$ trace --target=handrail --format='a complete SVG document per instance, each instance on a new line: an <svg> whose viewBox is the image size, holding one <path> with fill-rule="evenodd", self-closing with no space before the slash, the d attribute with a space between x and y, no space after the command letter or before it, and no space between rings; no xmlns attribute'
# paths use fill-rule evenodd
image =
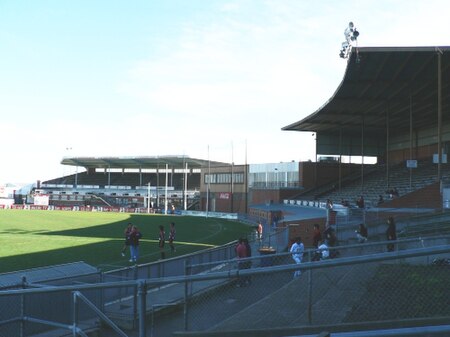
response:
<svg viewBox="0 0 450 337"><path fill-rule="evenodd" d="M424 240L446 239L450 240L450 235L441 235L437 236L431 236L414 238L397 240L383 241L370 242L345 245L329 247L327 248L331 251L336 250L343 250L348 249L368 247L385 246L388 244L398 244L414 242L419 242L423 243ZM213 265L228 263L232 262L237 263L237 259L233 259L231 260L220 260L216 261L189 265L190 268L195 268ZM255 256L244 258L239 259L239 262L258 260L265 257L263 255ZM292 254L289 252L283 252L270 255L275 258L280 257L289 256ZM309 248L304 250L304 254L311 256L314 252L318 251L318 248Z"/></svg>
<svg viewBox="0 0 450 337"><path fill-rule="evenodd" d="M156 278L125 281L107 282L95 284L69 285L54 287L47 289L43 288L31 289L20 289L0 291L0 296L5 296L19 294L29 294L76 290L87 290L108 288L138 286L140 282L145 281L147 285L158 285L172 283L201 281L236 277L240 274L244 274L248 275L255 274L264 274L277 273L281 271L294 271L300 269L304 270L325 268L332 267L370 262L376 262L380 261L440 254L450 253L450 245L441 245L439 246L413 249L402 251L389 252L338 258L313 262L306 262L299 265L293 264L255 268L254 269L236 270L236 269L223 272L217 272L205 274L178 276Z"/></svg>
<svg viewBox="0 0 450 337"><path fill-rule="evenodd" d="M74 313L74 325L75 327L78 322L77 321L77 315L76 315L78 308L78 303L77 299L79 298L80 299L99 316L105 322L116 332L121 336L124 337L128 337L118 326L101 311L90 301L81 293L79 291L75 291L74 293L73 291Z"/></svg>

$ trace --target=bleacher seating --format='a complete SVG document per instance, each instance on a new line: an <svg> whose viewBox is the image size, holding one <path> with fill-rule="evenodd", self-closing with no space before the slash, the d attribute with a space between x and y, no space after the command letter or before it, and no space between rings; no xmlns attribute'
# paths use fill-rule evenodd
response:
<svg viewBox="0 0 450 337"><path fill-rule="evenodd" d="M401 197L437 182L437 166L429 161L422 160L418 162L418 167L414 169L407 168L404 163L390 167L389 172L389 186L388 186L385 166L380 165L374 166L370 172L364 175L364 180L361 176L347 177L341 180L341 186L340 191L336 182L309 191L299 196L298 199L305 200L311 200L318 199L323 200L330 199L337 203L341 202L341 200L347 200L351 205L355 205L356 200L359 196L363 195L367 206L376 206L380 195L388 202L391 197L385 192L390 188L396 187ZM444 163L441 168L441 174L443 178L450 178L450 168Z"/></svg>

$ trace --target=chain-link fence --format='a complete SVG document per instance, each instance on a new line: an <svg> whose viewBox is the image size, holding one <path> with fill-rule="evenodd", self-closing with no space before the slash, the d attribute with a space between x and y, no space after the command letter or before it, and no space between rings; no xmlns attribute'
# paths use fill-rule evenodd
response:
<svg viewBox="0 0 450 337"><path fill-rule="evenodd" d="M48 286L31 289L0 291L2 318L0 322L0 336L47 336L50 328L72 331L82 337L85 331L99 329L107 336L140 336L200 335L209 333L246 330L246 336L251 336L250 330L260 337L275 329L289 332L292 327L306 327L339 325L373 327L380 322L391 322L391 326L422 324L440 325L439 319L450 319L450 266L448 260L450 253L450 236L433 237L396 241L394 252L387 252L387 242L376 242L335 247L329 249L338 251L336 258L314 261L315 250L307 250L301 264L296 265L290 253L255 253L251 259L225 259L214 262L186 264L187 275L158 278L141 277L136 280L119 280L94 284L82 284L67 286ZM76 291L81 292L87 301L77 300ZM105 327L98 324L106 319L112 320ZM93 307L109 315L103 318ZM105 296L112 291L116 297ZM302 273L295 277L297 271Z"/></svg>
<svg viewBox="0 0 450 337"><path fill-rule="evenodd" d="M409 322L403 325L423 324L427 321L433 323L437 319L450 318L450 267L448 260L450 249L448 237L443 249L433 251L433 248L412 248L433 245L438 242L415 241L399 244L396 252L386 253L375 253L379 251L385 251L384 243L341 249L341 257L317 262L305 262L300 265L301 275L295 278L296 270L289 258L289 254L278 254L272 257L273 266L269 268L258 268L257 264L252 269L240 270L237 275L215 289L196 296L188 302L186 331L193 331L200 336L202 332L209 331L220 332L245 330L247 336L254 336L247 331L256 331L254 335L262 336L270 330L277 329L287 332L292 326L315 326L366 323L366 329L379 321L390 322L392 326L398 326L398 322Z"/></svg>

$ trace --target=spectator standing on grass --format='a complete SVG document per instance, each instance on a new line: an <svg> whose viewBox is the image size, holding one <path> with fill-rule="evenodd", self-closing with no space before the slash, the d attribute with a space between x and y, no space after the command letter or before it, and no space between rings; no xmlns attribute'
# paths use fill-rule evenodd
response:
<svg viewBox="0 0 450 337"><path fill-rule="evenodd" d="M164 226L160 225L159 228L159 238L158 236L160 254L160 259L165 259L165 253L164 249L165 243L165 233Z"/></svg>
<svg viewBox="0 0 450 337"><path fill-rule="evenodd" d="M176 223L172 222L170 224L170 229L168 239L172 254L174 252L176 252L176 249L174 245L174 242L176 234L175 224Z"/></svg>
<svg viewBox="0 0 450 337"><path fill-rule="evenodd" d="M138 228L137 227L133 225L131 229L130 236L130 250L131 256L129 261L132 262L137 263L137 261L139 257L139 240L141 239L142 235Z"/></svg>
<svg viewBox="0 0 450 337"><path fill-rule="evenodd" d="M122 249L121 254L124 258L125 256L125 252L130 245L130 236L132 228L132 224L130 223L129 222L126 228L125 227L124 234L125 240L124 245Z"/></svg>
<svg viewBox="0 0 450 337"><path fill-rule="evenodd" d="M304 251L304 246L302 242L301 237L297 237L291 247L290 250L293 259L298 265L301 264ZM294 278L299 277L301 274L301 270L296 270L294 273Z"/></svg>
<svg viewBox="0 0 450 337"><path fill-rule="evenodd" d="M393 217L389 217L387 221L388 227L386 231L386 239L389 241L394 241L397 239L396 230L396 226L395 221ZM388 243L387 246L387 251L390 252L395 250L395 244L393 243Z"/></svg>

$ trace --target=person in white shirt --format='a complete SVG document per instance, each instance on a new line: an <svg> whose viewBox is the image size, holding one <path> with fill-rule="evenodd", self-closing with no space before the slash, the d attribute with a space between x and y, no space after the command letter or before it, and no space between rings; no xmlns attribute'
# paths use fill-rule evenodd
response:
<svg viewBox="0 0 450 337"><path fill-rule="evenodd" d="M297 237L291 247L290 252L292 255L293 260L297 263L295 264L300 264L302 261L302 259L304 251L304 246L302 242L301 237ZM299 277L301 274L301 270L296 270L294 273L294 277Z"/></svg>
<svg viewBox="0 0 450 337"><path fill-rule="evenodd" d="M321 260L328 259L329 257L329 248L326 243L325 241L322 241L318 248L319 251L321 255Z"/></svg>

